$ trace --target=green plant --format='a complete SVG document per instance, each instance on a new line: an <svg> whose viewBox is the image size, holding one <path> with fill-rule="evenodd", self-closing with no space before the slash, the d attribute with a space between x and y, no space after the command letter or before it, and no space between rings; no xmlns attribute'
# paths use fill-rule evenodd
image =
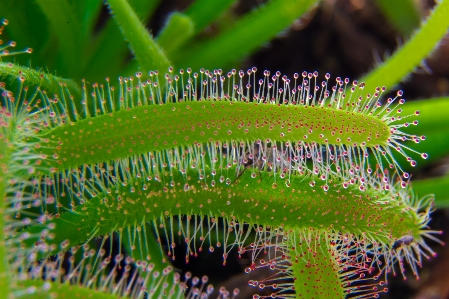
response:
<svg viewBox="0 0 449 299"><path fill-rule="evenodd" d="M263 289L271 287L276 297L319 298L366 298L385 291L387 274L398 264L401 273L409 265L415 275L423 257L435 254L425 241L436 233L427 227L434 204L432 196L416 197L408 183L407 163L415 167L415 153L424 158L434 155L430 146L416 150L403 141L418 142L442 131L425 130L443 118L420 116L424 133L409 129L423 104L403 106L402 93L380 105L380 96L420 63L447 30L449 3L443 0L428 21L399 51L367 77L364 84L338 78L335 85L330 84L327 73L322 84L317 82L318 73L303 73L290 80L279 73L264 72L259 78L254 67L246 72L196 71L205 52L213 52L204 63L211 67L233 62L286 26L314 1L294 1L299 10L292 14L282 7L291 1L275 0L240 20L211 42L189 39L211 21L202 17L209 1L197 1L183 14L173 14L156 40L150 36L126 1L110 0L109 4L138 61L141 72L119 79L118 86L94 83L90 91L84 81L80 89L74 82L9 62L0 62L0 70L5 77L18 79L1 85L0 192L3 204L0 282L3 296L91 296L108 298L149 296L194 297L194 293L183 293L185 286L171 269L164 254L174 259L177 238L186 242L185 260L205 249L212 251L222 247L224 264L233 246L241 254L252 251L252 262L246 272L269 266L274 274L262 281L249 281L250 285ZM57 29L56 34L74 39L60 47L67 56L89 30L78 32L62 21L70 3L63 1L50 10L48 1L36 1ZM272 30L229 57L218 52L234 38L245 39L245 26L258 28L264 24ZM60 58L58 62L76 78L88 59L100 64L93 53L87 54L78 63ZM124 245L127 256L119 252L115 259L103 246L115 242ZM290 13L284 24L273 25L286 10ZM223 12L233 1L219 1ZM183 70L168 68L172 62L178 67L196 67ZM182 38L171 44L180 31ZM100 7L92 1L93 11Z"/></svg>

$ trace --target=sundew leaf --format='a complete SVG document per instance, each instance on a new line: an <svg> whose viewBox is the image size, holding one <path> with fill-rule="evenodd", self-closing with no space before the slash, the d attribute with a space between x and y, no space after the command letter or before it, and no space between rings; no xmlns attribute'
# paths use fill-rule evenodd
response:
<svg viewBox="0 0 449 299"><path fill-rule="evenodd" d="M401 133L400 128L407 125L395 122L406 115L395 117L404 101L401 92L384 106L377 100L382 92L379 88L372 97L364 99L358 96L364 85L355 83L348 95L343 92L349 80L344 81L339 78L331 93L327 88L329 76L320 84L316 83L318 73L303 73L302 83L299 75L295 73L294 88L290 87L290 79L277 73L270 78L269 72L264 72L264 78L256 82L255 69L249 69L246 78L244 71L228 73L228 79L218 71L211 72L202 70L200 74L188 71L186 84L180 75L166 75L166 87L159 88L158 72L150 73L151 80L141 83L139 72L137 85L132 78L121 79L117 97L114 87L94 85L93 98L88 100L86 93L82 108L74 109L71 99L60 99L55 107L50 99L45 100L55 110L49 119L43 118L40 138L45 143L59 143L56 147L42 147L41 154L56 158L45 162L52 170L65 170L85 164L124 158L130 155L138 155L146 152L174 148L181 151L186 146L205 143L212 147L223 148L228 140L234 141L241 147L238 152L233 152L233 159L240 161L242 153L254 151L254 142L266 147L268 143L282 142L286 145L281 149L274 147L275 151L288 151L291 159L307 170L306 159L312 159L313 167L309 170L326 177L333 167L351 177L356 173L373 170L366 169L367 148L371 148L378 163L385 159L390 166L408 178L408 173L403 172L392 156L392 150L408 157L401 144L407 140L419 140L418 136ZM116 141L107 135L114 131ZM409 159L412 165L416 165L416 161ZM101 123L101 128L91 129ZM188 150L188 157L194 154Z"/></svg>
<svg viewBox="0 0 449 299"><path fill-rule="evenodd" d="M50 94L59 94L61 91L61 85L66 86L75 97L81 96L81 89L77 83L70 79L67 79L52 75L46 72L37 70L27 67L21 66L11 63L0 62L0 75L2 79L5 78L11 82L12 81L19 77L27 81L27 85L32 86L38 86Z"/></svg>
<svg viewBox="0 0 449 299"><path fill-rule="evenodd" d="M287 240L294 239L298 234L306 241L297 241L305 247L293 252L287 250L292 247L290 243L276 242L276 248L281 248L294 261L299 258L291 269L293 277L310 279L308 272L301 271L305 267L331 273L332 279L322 279L323 292L335 295L353 290L348 279L358 281L359 276L347 271L351 269L365 268L365 272L379 277L386 271L391 271L395 263L402 263L403 258L407 258L415 275L422 256L427 248L423 239L428 233L424 228L427 224L430 201L414 204L410 194L401 188L397 189L392 185L389 192L371 185L364 192L354 186L339 188L342 183L334 180L333 191L324 191L325 182L313 177L292 176L288 179L278 178L274 184L271 172L259 172L255 177L248 171L236 175L234 169L227 169L228 177L215 182L211 176L209 186L199 179L199 174L189 170L184 176L174 168L173 174L167 173L157 181L144 178L103 186L101 180L91 182L95 189L85 186L85 191L95 196L73 210L48 220L46 224L33 226L22 232L21 248L28 248L33 245L40 249L39 256L43 257L69 247L103 235L112 238L114 233L130 228L141 241L147 233L144 227L146 222L153 226L155 231L162 227L162 232L158 233L158 240L169 248L168 255L175 260L175 239L180 238L187 242L186 260L204 250L213 251L223 247L224 264L230 250L235 246L242 253L248 242L261 243L261 247L267 247L267 243L260 239L260 234L271 240L279 235L278 228L282 229ZM393 245L405 235L413 240L413 247L395 252ZM218 222L222 223L224 236L215 242L210 236L217 228ZM295 288L301 292L316 292L317 284L307 284ZM305 260L301 251L309 253L311 249L319 252ZM247 238L250 231L256 231L256 239ZM174 215L184 220L175 226ZM368 288L363 291L378 293L374 288ZM310 237L310 231L315 231L316 237ZM232 174L239 177L232 183ZM329 255L328 248L336 254ZM190 226L194 219L196 225ZM167 241L160 241L163 236ZM281 287L280 291L289 290ZM329 262L330 257L336 261ZM149 245L143 242L144 247Z"/></svg>
<svg viewBox="0 0 449 299"><path fill-rule="evenodd" d="M28 169L35 165L52 170L55 174L34 179L29 186L32 198L43 198L42 211L53 205L56 210L61 208L60 198L67 195L71 202L69 211L39 218L39 223L12 234L7 245L24 250L23 256L31 254L31 260L54 254L104 235L103 243L117 237L122 241L122 230L130 230L134 240L130 243L146 246L146 223L151 224L160 244L166 243L169 257L175 259L175 236L181 236L187 244L186 259L205 248L211 251L222 246L225 262L230 249L234 247L244 253L250 232L256 232L255 244L264 238L277 238L281 230L285 240L276 247L285 256L279 263L285 265L290 279L308 262L301 261L297 268L291 266L302 255L300 251L285 249L297 237L310 243L309 231L315 232L315 241L325 251L338 254L327 269L333 279L322 283L323 289L336 284L339 288L331 294L356 291L343 280L358 280L347 267L338 268L345 263L367 268L369 273L378 276L393 270L396 263L405 271L404 260L408 262L415 276L422 257L435 253L424 243L434 232L426 229L432 207L431 198L416 199L407 188L407 182L391 179L380 164L374 171L367 164L368 148L380 163L381 158L392 159L391 150L407 155L401 146L403 138L414 140L419 137L402 134L400 130L404 125L391 118L400 111L402 92L382 106L378 100L383 90L377 88L371 98L359 98L364 86L355 82L347 95L343 93L350 81L337 78L334 86L330 85L328 73L322 83L317 83L318 73L294 74L294 82L279 73L264 72L263 79L257 80L254 68L244 72L232 71L225 77L220 70L193 73L190 69L176 74L170 68L163 85L157 72L150 72L150 80L140 82L140 73L134 78L120 78L118 91L109 85L94 85L89 98L84 85L82 106L77 108L64 92L51 98L39 90L27 98L22 111L29 111L34 116L32 122L26 118L24 128L33 135L26 139L35 143L27 152L35 156ZM218 229L220 221L224 238L215 241L210 238ZM12 93L2 93L5 108L12 102ZM391 167L408 177L394 160L390 160ZM300 285L291 284L280 291L289 293ZM318 263L330 257L326 254L314 257ZM296 291L316 290L314 284ZM355 248L348 252L342 244ZM20 194L26 189L17 189L14 193ZM38 98L42 107L35 105Z"/></svg>
<svg viewBox="0 0 449 299"><path fill-rule="evenodd" d="M352 291L352 286L348 282L348 277L357 281L353 274L346 272L348 267L366 267L366 272L380 276L385 271L390 271L394 264L407 257L415 274L422 255L427 248L423 237L429 234L424 228L427 224L430 201L414 202L407 191L392 185L387 192L375 182L367 182L367 190L363 191L354 186L341 187L344 183L330 179L333 191L325 191L325 182L314 176L291 175L288 179L279 177L273 184L273 172L260 171L256 175L248 170L240 174L232 168L226 170L227 177L222 176L216 180L211 176L201 180L198 172L189 171L184 175L175 169L168 170L161 177L137 174L141 179L130 179L104 186L105 177L94 180L84 186L84 191L95 196L72 210L50 219L44 224L32 226L19 234L22 249L35 245L41 258L98 237L113 238L113 232L120 232L130 227L139 240L144 240L147 233L145 225L148 221L156 233L161 227L163 232L157 233L158 241L167 245L169 256L175 260L175 239L180 238L187 242L186 260L204 249L214 251L216 247L223 248L224 264L230 250L235 246L242 253L248 242L267 244L260 236L271 239L279 235L278 228L283 230L286 241L299 235L318 246L315 250L323 250L323 259L318 266L332 274L333 280L324 279L322 283L326 286L338 284L338 289L330 288L330 294ZM391 253L392 245L404 236L409 236L414 242L413 249L405 248L403 252ZM276 248L285 247L283 252L294 260L299 257L301 261L304 257L301 251L309 252L313 246L307 245L297 253L288 251L291 243L276 242ZM294 277L306 277L308 272L302 275L296 275L306 264L320 261L320 255L313 255L313 260L306 260L290 270ZM222 223L224 234L215 244L210 234L218 229L218 222ZM316 291L316 284L306 284L298 290L302 292ZM329 262L328 250L337 253L335 262ZM254 241L247 236L252 230L257 233ZM318 239L308 237L311 231L315 231ZM353 252L345 246L350 245L359 251ZM175 226L175 216L182 220ZM147 247L148 243L140 241L140 246ZM353 256L344 256L344 252L352 252ZM372 254L361 254L368 249ZM322 266L323 260L328 260L328 264ZM383 264L379 262L382 258L386 260ZM283 287L280 291L289 290Z"/></svg>
<svg viewBox="0 0 449 299"><path fill-rule="evenodd" d="M340 191L328 192L323 187L326 183L317 177L293 175L288 179L280 178L274 183L273 173L265 172L253 173L247 170L236 178L235 169L230 168L222 179L208 176L209 184L199 178L198 172L190 171L184 175L178 171L168 172L157 180L149 180L145 177L105 186L99 181L92 182L92 185L99 185L99 188L84 186L86 192L96 195L83 204L76 207L73 212L64 213L45 224L32 226L27 232L34 236L25 241L28 246L39 240L41 232L55 224L53 240L47 241L49 246L62 244L65 240L74 246L94 237L108 234L136 223L140 226L148 220L158 224L159 218L167 218L166 223L171 223L170 217L183 215L207 217L225 217L227 222L235 221L252 225L258 224L266 226L282 227L286 229L295 228L314 228L320 230L334 230L344 232L370 235L384 245L408 233L420 240L421 219L416 213L417 207L410 210L410 195L391 186L391 191L385 191L372 181L365 192L354 186L341 188L342 181L331 180L333 188Z"/></svg>
<svg viewBox="0 0 449 299"><path fill-rule="evenodd" d="M9 50L14 47L15 47L16 43L11 41L7 44L0 47L0 80L10 81L7 83L11 83L14 81L19 82L27 81L27 85L35 85L48 91L50 95L60 93L62 87L67 88L76 96L81 95L81 91L78 85L73 80L58 77L45 72L28 67L21 66L10 62L2 62L1 59L5 57L27 53L32 53L32 48L27 48L23 50ZM0 36L9 21L3 18L0 28ZM3 90L6 86L4 82L0 82L0 88ZM19 95L21 92L22 84L20 82L19 86ZM0 45L4 43L0 38ZM14 84L8 84L8 86L12 86Z"/></svg>
<svg viewBox="0 0 449 299"><path fill-rule="evenodd" d="M164 98L157 82L138 83L134 89L132 78L121 80L119 98L115 97L113 88L94 86L93 98L83 100L84 106L76 109L69 97L49 99L44 92L39 94L50 111L37 120L40 124L36 141L40 143L36 156L53 158L39 161L54 172L62 172L57 180L73 184L84 178L87 173L94 173L104 168L115 171L112 176L125 180L138 174L148 177L149 173L158 180L164 172L176 170L184 174L190 169L197 170L200 180L237 164L239 169L244 169L249 161L259 161L251 166L253 173L261 165L269 166L274 175L282 178L294 175L313 175L326 183L321 186L326 193L332 186L332 178L337 176L346 187L354 184L364 191L373 171L367 164L369 147L380 164L381 158L392 159L390 147L406 157L400 142L407 139L416 140L416 136L402 134L399 130L404 124L390 125L391 115L397 112L402 100L393 109L387 108L395 102L391 99L384 107L377 101L379 93L355 105L351 97L358 98L355 86L347 98L343 91L347 83L338 78L332 94L326 90L329 76L322 83L322 92L316 83L310 84L319 75L303 73L302 85L290 91L288 78L282 76L283 88L273 89L280 85L280 72L273 76L270 81L269 72L264 73L265 79L259 81L258 91L248 83L243 89L244 72L239 72L240 84L232 72L228 74L228 86L224 85L226 78L217 72L202 71L207 81L188 70L188 84L184 87L184 81L177 74L172 78L167 74L168 97ZM255 82L255 70L248 70L248 82ZM388 176L381 174L386 191L390 188ZM391 159L389 166L400 171L400 166ZM247 101L252 90L254 103ZM128 174L130 160L134 171ZM295 87L300 75L295 74ZM80 194L81 198L84 191L78 186ZM200 89L195 88L201 82ZM407 185L403 180L402 187Z"/></svg>

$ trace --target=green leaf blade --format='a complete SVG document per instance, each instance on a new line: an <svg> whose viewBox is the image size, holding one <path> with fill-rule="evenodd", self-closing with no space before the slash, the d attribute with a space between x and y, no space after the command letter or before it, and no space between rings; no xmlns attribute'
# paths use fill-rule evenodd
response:
<svg viewBox="0 0 449 299"><path fill-rule="evenodd" d="M66 0L37 0L37 2L46 16L54 31L58 39L58 47L60 47L59 64L61 67L60 69L77 76L80 70L79 68L82 63L82 55L80 55L80 48L82 48L82 42L83 40L81 35L83 31L81 23L78 20L74 15L72 8ZM62 55L64 52L64 58Z"/></svg>

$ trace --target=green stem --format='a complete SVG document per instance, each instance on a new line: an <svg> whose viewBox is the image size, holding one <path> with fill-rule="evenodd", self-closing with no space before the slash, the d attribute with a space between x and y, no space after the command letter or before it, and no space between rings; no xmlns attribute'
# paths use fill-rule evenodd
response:
<svg viewBox="0 0 449 299"><path fill-rule="evenodd" d="M121 37L120 30L114 20L109 19L104 28L98 35L93 44L89 45L88 54L89 61L86 65L87 69L83 70L86 76L84 78L88 80L93 80L113 74L128 75L134 75L139 68L135 60L131 61L134 64L130 71L126 71L122 68L129 51L127 43ZM141 0L130 0L129 3L136 13L139 19L145 21L149 19L161 0L139 1Z"/></svg>
<svg viewBox="0 0 449 299"><path fill-rule="evenodd" d="M338 264L334 255L335 252L330 244L325 232L321 231L311 231L306 229L302 231L299 230L291 239L291 246L289 251L292 273L293 273L295 290L296 294L302 294L299 298L303 299L326 298L345 298L345 294L341 286L342 284L339 274Z"/></svg>
<svg viewBox="0 0 449 299"><path fill-rule="evenodd" d="M147 73L151 70L156 70L163 71L167 70L171 63L157 43L153 39L150 35L126 0L109 0L108 2L109 6L113 12L114 17L122 31L138 61L143 73Z"/></svg>

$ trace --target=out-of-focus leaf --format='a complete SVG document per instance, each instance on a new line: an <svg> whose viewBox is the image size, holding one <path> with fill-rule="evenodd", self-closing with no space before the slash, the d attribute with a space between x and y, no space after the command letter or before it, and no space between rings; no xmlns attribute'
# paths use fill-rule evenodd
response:
<svg viewBox="0 0 449 299"><path fill-rule="evenodd" d="M410 36L415 29L419 27L421 19L419 12L413 0L397 0L393 1L389 0L377 0L375 1L385 16L389 21L402 35L406 36Z"/></svg>
<svg viewBox="0 0 449 299"><path fill-rule="evenodd" d="M208 0L196 0L184 13L191 18L194 24L194 29L195 33L201 32L202 30L215 20L228 9L237 1L235 0L216 0L212 1Z"/></svg>
<svg viewBox="0 0 449 299"><path fill-rule="evenodd" d="M76 17L70 4L65 0L36 0L46 17L54 33L56 34L58 42L58 57L59 71L64 70L72 76L76 77L79 72L79 67L82 60L82 52L80 49L82 38L82 25Z"/></svg>
<svg viewBox="0 0 449 299"><path fill-rule="evenodd" d="M447 176L437 178L427 179L423 180L413 181L413 189L415 193L419 198L426 195L431 194L435 195L435 204L436 208L449 208L449 194L448 190L449 186L449 175L445 175Z"/></svg>
<svg viewBox="0 0 449 299"><path fill-rule="evenodd" d="M202 67L213 68L222 68L237 62L245 56L256 50L260 45L268 41L290 25L296 19L309 10L316 1L314 0L273 0L248 14L243 17L233 25L216 37L186 49L185 55L173 58L177 67L184 68L190 67L194 69L198 69Z"/></svg>
<svg viewBox="0 0 449 299"><path fill-rule="evenodd" d="M161 48L163 48L167 56L170 57L173 52L180 48L181 45L193 35L194 31L194 24L188 16L184 14L175 12L169 18L165 26L160 33L156 39Z"/></svg>

